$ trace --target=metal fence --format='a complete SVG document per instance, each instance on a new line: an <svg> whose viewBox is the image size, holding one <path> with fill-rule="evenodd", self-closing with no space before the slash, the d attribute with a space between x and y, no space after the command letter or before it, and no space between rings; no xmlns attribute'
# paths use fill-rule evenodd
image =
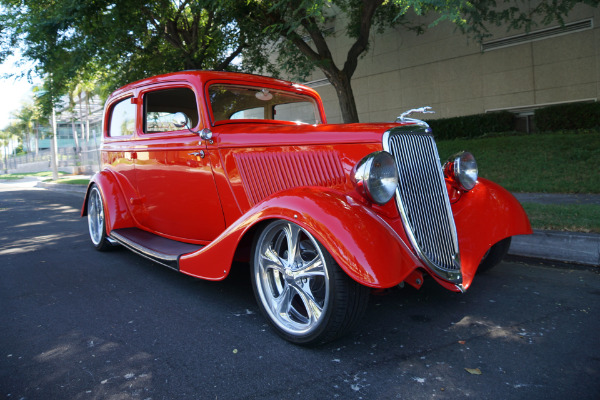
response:
<svg viewBox="0 0 600 400"><path fill-rule="evenodd" d="M100 170L100 161L99 144L91 140L88 142L84 142L79 148L71 147L59 147L57 161L59 171L77 174L91 174ZM27 154L19 155L7 155L2 154L2 158L0 162L0 174L11 173L22 173L52 171L52 165L51 150L45 149L37 151L37 154L32 152Z"/></svg>

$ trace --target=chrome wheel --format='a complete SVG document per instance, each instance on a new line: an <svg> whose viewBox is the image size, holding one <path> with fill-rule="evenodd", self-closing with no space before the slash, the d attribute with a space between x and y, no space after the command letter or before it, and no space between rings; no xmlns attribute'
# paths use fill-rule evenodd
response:
<svg viewBox="0 0 600 400"><path fill-rule="evenodd" d="M336 339L352 329L360 320L368 304L370 289L354 281L343 271L325 248L306 230L294 223L283 220L274 220L265 225L259 234L255 236L251 260L251 275L254 292L260 309L279 335L293 343L305 345L321 344Z"/></svg>
<svg viewBox="0 0 600 400"><path fill-rule="evenodd" d="M97 186L93 185L88 196L87 211L89 233L92 242L98 250L104 250L109 247L106 237L106 231L104 211L102 196Z"/></svg>
<svg viewBox="0 0 600 400"><path fill-rule="evenodd" d="M276 327L293 337L310 335L322 324L329 305L330 291L330 278L326 259L320 246L311 234L296 224L286 221L274 221L263 230L256 243L253 261L253 281L258 300L270 320Z"/></svg>

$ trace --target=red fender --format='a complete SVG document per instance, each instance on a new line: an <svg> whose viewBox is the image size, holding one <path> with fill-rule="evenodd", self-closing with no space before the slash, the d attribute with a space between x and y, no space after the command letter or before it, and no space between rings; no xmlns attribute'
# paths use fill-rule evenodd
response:
<svg viewBox="0 0 600 400"><path fill-rule="evenodd" d="M104 170L95 174L90 180L83 204L81 215L82 217L87 215L87 205L90 189L92 184L96 184L99 188L102 196L105 209L104 211L107 234L116 229L135 226L134 222L132 218L120 186L114 174L108 170Z"/></svg>
<svg viewBox="0 0 600 400"><path fill-rule="evenodd" d="M497 184L483 178L479 178L477 185L470 191L463 194L458 202L452 205L458 236L463 276L463 288L467 289L470 285L478 267L483 257L490 247L505 238L517 235L531 234L532 232L529 220L521 205L511 193Z"/></svg>
<svg viewBox="0 0 600 400"><path fill-rule="evenodd" d="M179 261L180 271L189 275L211 280L220 280L225 278L229 272L235 251L244 234L253 226L261 221L272 219L282 219L294 222L310 232L330 253L343 270L354 280L369 287L381 288L394 286L405 280L415 268L422 266L421 262L416 258L399 236L380 216L350 197L329 189L313 188L297 188L275 194L255 206L236 221L210 244L197 252L182 256Z"/></svg>

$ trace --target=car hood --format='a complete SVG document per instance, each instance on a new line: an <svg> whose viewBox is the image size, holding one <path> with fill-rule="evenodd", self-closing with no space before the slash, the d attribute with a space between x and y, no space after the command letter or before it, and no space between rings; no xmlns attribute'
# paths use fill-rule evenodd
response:
<svg viewBox="0 0 600 400"><path fill-rule="evenodd" d="M255 123L230 123L216 126L212 129L216 143L220 147L239 147L285 145L307 145L330 144L359 143L381 143L384 132L394 127L402 125L397 123L376 123L301 125L295 125L259 122Z"/></svg>

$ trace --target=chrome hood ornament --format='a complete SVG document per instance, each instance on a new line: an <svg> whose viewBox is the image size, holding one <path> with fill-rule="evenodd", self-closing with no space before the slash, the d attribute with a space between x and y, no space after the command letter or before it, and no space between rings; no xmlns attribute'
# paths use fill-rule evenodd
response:
<svg viewBox="0 0 600 400"><path fill-rule="evenodd" d="M400 123L411 122L428 127L430 126L425 122L421 120L410 118L406 118L410 115L414 113L422 113L424 114L435 113L430 106L426 106L418 108L411 109L402 113L401 115L397 117L395 122Z"/></svg>

